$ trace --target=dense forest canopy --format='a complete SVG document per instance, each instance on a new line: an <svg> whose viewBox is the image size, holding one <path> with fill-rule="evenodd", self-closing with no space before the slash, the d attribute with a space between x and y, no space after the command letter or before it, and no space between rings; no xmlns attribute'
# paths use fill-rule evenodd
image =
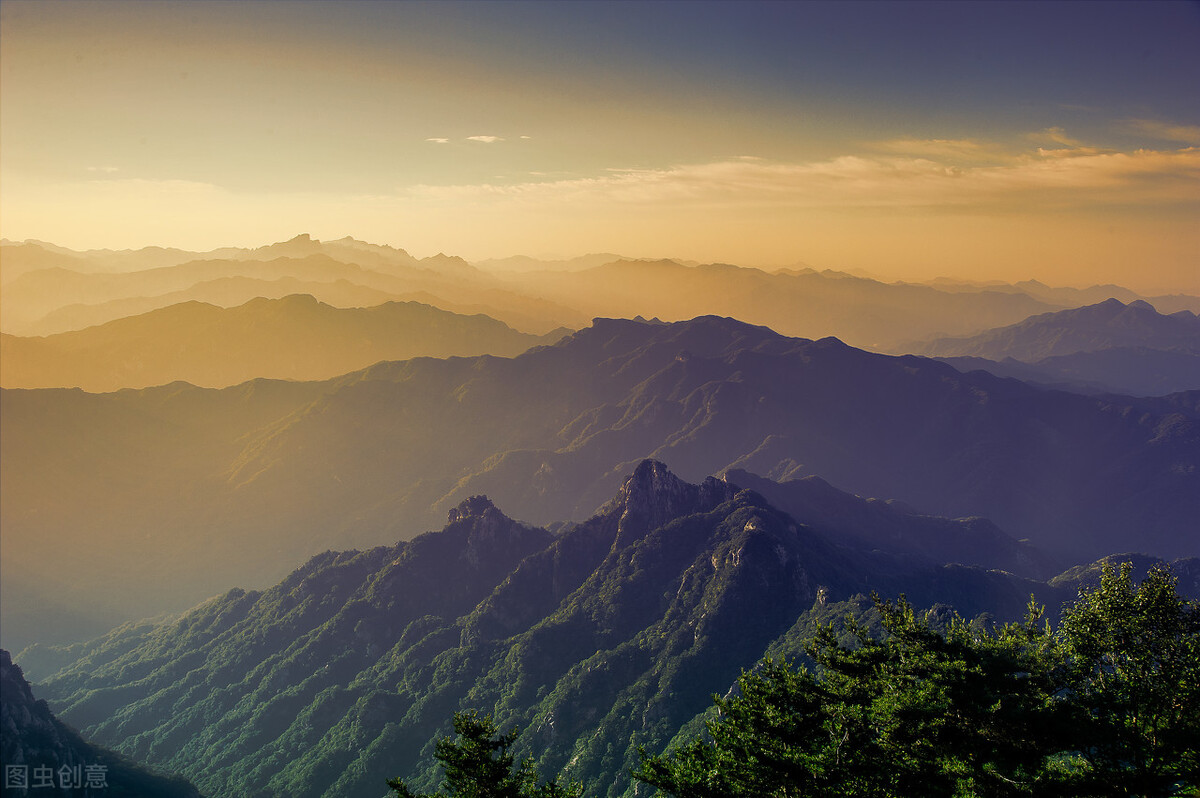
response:
<svg viewBox="0 0 1200 798"><path fill-rule="evenodd" d="M1082 592L1055 631L1032 600L1025 621L992 630L954 615L939 631L936 617L918 614L907 601L876 601L887 637L877 641L859 624L851 646L841 643L830 625L821 628L807 649L817 666L811 670L768 659L760 669L740 677L737 695L716 700L720 716L707 724L707 734L663 757L646 757L634 777L679 798L812 795L843 796L1193 795L1200 781L1200 607L1179 597L1169 572L1156 568L1139 586L1133 583L1129 563L1118 569L1106 565L1098 589Z"/></svg>
<svg viewBox="0 0 1200 798"><path fill-rule="evenodd" d="M842 642L832 625L822 626L807 648L813 669L769 658L739 679L736 691L715 701L719 713L700 737L659 757L645 754L633 777L663 794L685 798L732 798L736 796L1002 796L1193 795L1200 780L1200 606L1179 597L1169 571L1155 568L1140 585L1133 584L1131 563L1105 567L1098 589L1082 591L1055 631L1031 598L1026 620L993 629L985 622L918 612L903 598L894 602L874 598L885 636L877 640L862 623L851 621L852 641ZM439 793L415 794L400 778L387 781L398 798L554 798L581 795L581 786L541 780L531 758L517 766L510 750L520 731L499 734L491 716L458 712L453 722L457 738L444 738L435 749L446 778Z"/></svg>

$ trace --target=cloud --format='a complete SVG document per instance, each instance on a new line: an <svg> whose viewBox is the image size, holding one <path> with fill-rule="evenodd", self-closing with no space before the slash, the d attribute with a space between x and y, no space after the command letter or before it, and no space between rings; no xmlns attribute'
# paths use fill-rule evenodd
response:
<svg viewBox="0 0 1200 798"><path fill-rule="evenodd" d="M964 165L949 158L847 155L827 160L793 163L738 158L655 169L613 169L600 176L515 183L410 187L407 195L428 200L531 203L660 204L711 209L760 207L837 209L874 208L916 209L933 208L1023 213L1117 205L1159 206L1174 203L1200 204L1200 148L1163 151L1112 152L1086 148L1040 149L1011 156L1006 162Z"/></svg>
<svg viewBox="0 0 1200 798"><path fill-rule="evenodd" d="M89 172L98 172L106 174L111 174L120 171L118 167L112 166L89 166L85 168Z"/></svg>
<svg viewBox="0 0 1200 798"><path fill-rule="evenodd" d="M426 138L424 141L439 144L444 144L449 143L450 139L446 138L434 137Z"/></svg>
<svg viewBox="0 0 1200 798"><path fill-rule="evenodd" d="M1124 126L1131 131L1162 140L1186 143L1190 145L1200 145L1200 126L1186 125L1177 125L1154 120L1142 119L1127 119Z"/></svg>
<svg viewBox="0 0 1200 798"><path fill-rule="evenodd" d="M505 140L502 137L488 135L467 136L467 140L480 142L489 144Z"/></svg>
<svg viewBox="0 0 1200 798"><path fill-rule="evenodd" d="M1069 136L1063 127L1054 126L1029 134L1027 137L1036 142L1060 144L1069 147L1077 147L1082 146L1082 142Z"/></svg>
<svg viewBox="0 0 1200 798"><path fill-rule="evenodd" d="M931 158L940 158L972 161L991 160L1008 156L1008 151L993 143L974 139L922 139L902 138L893 140L873 142L867 146L874 151Z"/></svg>
<svg viewBox="0 0 1200 798"><path fill-rule="evenodd" d="M124 178L104 181L93 180L88 183L98 191L112 195L150 197L175 197L185 195L212 195L225 192L222 188L212 183L177 179Z"/></svg>
<svg viewBox="0 0 1200 798"><path fill-rule="evenodd" d="M1065 147L1049 149L1039 147L1036 152L1040 157L1055 158L1065 158L1096 155L1116 152L1111 150L1107 150L1091 147Z"/></svg>

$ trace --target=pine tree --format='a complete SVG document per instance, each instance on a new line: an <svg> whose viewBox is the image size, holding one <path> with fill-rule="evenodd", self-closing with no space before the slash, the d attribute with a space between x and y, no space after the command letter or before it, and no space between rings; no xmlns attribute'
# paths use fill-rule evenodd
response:
<svg viewBox="0 0 1200 798"><path fill-rule="evenodd" d="M455 713L453 724L458 739L446 738L436 743L435 756L442 764L445 776L442 793L414 794L399 778L387 780L387 784L398 798L438 798L443 795L458 798L576 798L581 792L575 784L563 787L552 781L539 785L539 776L532 760L527 760L514 770L514 756L508 751L520 733L516 729L500 736L491 716L472 713Z"/></svg>
<svg viewBox="0 0 1200 798"><path fill-rule="evenodd" d="M1195 795L1200 782L1200 607L1178 596L1175 581L1165 569L1153 570L1140 586L1134 586L1129 563L1118 570L1107 565L1097 588L1083 591L1054 632L1031 599L1026 621L993 631L955 616L937 627L905 601L876 603L886 635L877 640L851 621L854 645L841 645L831 626L821 628L807 650L817 665L814 672L767 660L756 672L741 675L737 696L717 700L718 719L707 724L707 735L660 757L644 756L633 777L679 798L731 798L735 796L1147 796Z"/></svg>

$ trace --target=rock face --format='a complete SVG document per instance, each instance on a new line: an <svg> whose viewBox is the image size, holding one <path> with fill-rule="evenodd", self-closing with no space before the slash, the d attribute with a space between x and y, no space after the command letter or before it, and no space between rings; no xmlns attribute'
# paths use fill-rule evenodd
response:
<svg viewBox="0 0 1200 798"><path fill-rule="evenodd" d="M492 712L502 728L522 727L517 757L533 756L543 773L581 779L590 795L632 795L628 775L642 745L655 754L707 710L712 693L722 693L767 653L796 656L814 624L870 611L866 593L907 594L917 607L951 603L969 617L987 611L1000 620L1018 617L1032 593L1052 608L1073 595L1083 571L1054 586L979 567L939 564L904 547L955 536L986 538L981 551L1010 556L999 530L867 506L859 521L883 525L855 534L836 527L811 528L730 479L687 483L656 460L637 463L608 503L584 522L559 525L555 533L513 521L479 493L452 509L447 527L389 547L318 555L268 591L231 591L166 624L127 626L63 654L41 688L65 719L125 754L186 774L209 795L289 795L295 798L378 798L386 778L400 776L420 790L438 783L433 747L458 709ZM821 516L804 505L868 504L827 487L802 493L794 512ZM758 479L756 487L786 498L793 487ZM898 529L903 535L898 553L877 545Z"/></svg>
<svg viewBox="0 0 1200 798"><path fill-rule="evenodd" d="M712 477L707 478L699 485L688 484L674 475L659 461L643 460L625 481L616 497L598 512L619 514L618 531L614 546L623 547L674 518L690 514L707 512L734 497L737 489Z"/></svg>
<svg viewBox="0 0 1200 798"><path fill-rule="evenodd" d="M119 796L154 798L199 798L199 793L184 780L157 776L108 751L90 745L53 715L45 701L37 700L20 667L14 664L8 651L0 650L0 759L4 766L4 796L75 796L79 798L97 798Z"/></svg>

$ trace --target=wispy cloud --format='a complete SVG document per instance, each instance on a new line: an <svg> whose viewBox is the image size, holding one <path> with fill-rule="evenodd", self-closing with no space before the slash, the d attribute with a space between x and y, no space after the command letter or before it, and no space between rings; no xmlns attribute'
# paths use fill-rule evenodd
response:
<svg viewBox="0 0 1200 798"><path fill-rule="evenodd" d="M868 146L873 151L923 157L972 161L991 160L1009 155L1009 151L996 143L974 139L924 139L903 138L884 141L873 142Z"/></svg>
<svg viewBox="0 0 1200 798"><path fill-rule="evenodd" d="M120 171L119 167L113 166L90 166L86 167L87 172L110 174Z"/></svg>
<svg viewBox="0 0 1200 798"><path fill-rule="evenodd" d="M504 138L502 137L490 135L477 135L473 136L468 136L466 140L490 144L504 140Z"/></svg>
<svg viewBox="0 0 1200 798"><path fill-rule="evenodd" d="M1124 121L1126 127L1133 131L1159 140L1180 142L1192 145L1200 145L1200 126L1186 125L1178 125L1155 120L1143 119L1129 119Z"/></svg>
<svg viewBox="0 0 1200 798"><path fill-rule="evenodd" d="M206 182L174 179L121 178L102 181L88 181L100 191L113 195L138 195L146 197L163 197L187 195L213 195L226 192L220 186Z"/></svg>
<svg viewBox="0 0 1200 798"><path fill-rule="evenodd" d="M1083 142L1068 135L1064 128L1058 126L1054 126L1029 134L1028 138L1036 142L1044 144L1050 143L1057 144L1069 147L1078 147L1083 145Z"/></svg>
<svg viewBox="0 0 1200 798"><path fill-rule="evenodd" d="M425 141L438 144L445 144L449 143L450 139L448 138L435 137L425 138Z"/></svg>
<svg viewBox="0 0 1200 798"><path fill-rule="evenodd" d="M1048 148L1039 147L1036 152L1040 157L1049 158L1072 158L1084 156L1091 156L1105 154L1117 154L1116 150L1106 150L1092 147L1076 146L1066 146L1068 147Z"/></svg>
<svg viewBox="0 0 1200 798"><path fill-rule="evenodd" d="M822 161L787 163L740 158L655 169L615 169L602 176L523 183L412 187L408 195L432 199L470 201L661 203L743 207L756 204L813 208L950 207L1033 212L1042 209L1082 208L1116 204L1200 203L1200 147L1166 151L1103 152L1082 147L1025 152L999 164L961 165L949 159L849 155Z"/></svg>

